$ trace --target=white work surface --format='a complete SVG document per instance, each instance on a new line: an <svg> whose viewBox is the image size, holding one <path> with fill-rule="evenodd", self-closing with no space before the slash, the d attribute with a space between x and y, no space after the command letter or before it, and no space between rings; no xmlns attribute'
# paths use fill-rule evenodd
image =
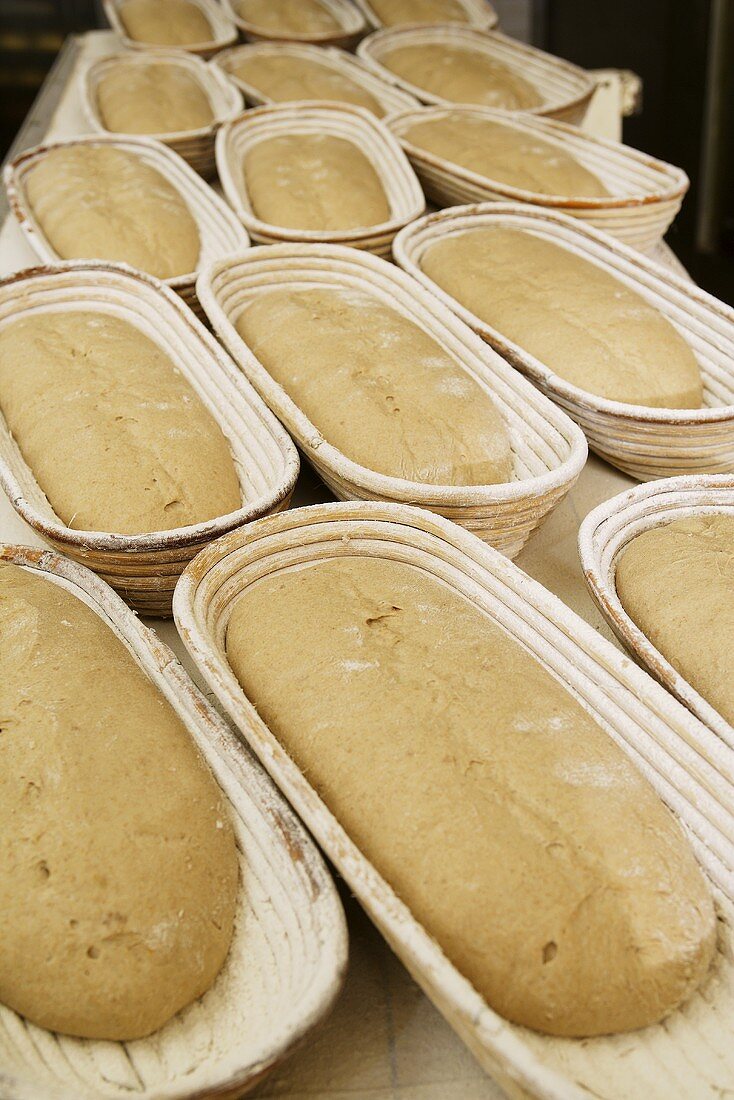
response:
<svg viewBox="0 0 734 1100"><path fill-rule="evenodd" d="M273 1074L251 1095L301 1100L501 1100L502 1092L486 1075L409 976L345 889L342 890L350 927L350 966L345 988L331 1016L307 1045ZM576 541L579 523L592 508L635 482L592 455L575 488L532 537L515 562L554 593L608 638L613 638L587 592L580 569ZM111 33L93 32L78 40L71 71L52 73L50 91L54 82L61 84L52 114L35 128L31 141L76 135L88 131L79 103L79 71L92 57L112 52L116 40ZM38 262L11 217L0 230L0 276ZM41 545L39 538L16 514L0 490L0 542ZM302 472L293 501L294 507L334 498L307 466ZM193 673L172 622L149 621L151 625ZM680 269L670 252L663 247L657 255Z"/></svg>

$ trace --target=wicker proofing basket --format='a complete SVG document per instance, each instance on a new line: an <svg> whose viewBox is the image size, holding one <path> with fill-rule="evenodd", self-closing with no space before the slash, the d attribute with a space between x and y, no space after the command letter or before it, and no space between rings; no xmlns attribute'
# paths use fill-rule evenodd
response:
<svg viewBox="0 0 734 1100"><path fill-rule="evenodd" d="M4 179L10 207L32 249L44 263L56 263L61 259L52 247L34 217L26 198L25 179L28 171L50 151L61 146L82 144L97 145L108 144L139 157L144 163L157 171L180 193L197 225L200 236L201 248L196 271L165 280L166 284L176 291L191 308L201 313L195 293L196 277L203 266L228 253L248 247L249 240L244 229L227 204L175 153L161 143L145 137L117 137L110 135L94 135L39 145L24 151L4 168Z"/></svg>
<svg viewBox="0 0 734 1100"><path fill-rule="evenodd" d="M185 160L194 170L204 177L213 176L215 169L214 147L216 132L221 124L240 113L244 107L242 94L232 81L227 78L222 69L213 64L206 64L193 54L172 50L153 50L146 52L132 52L120 53L97 60L82 72L80 84L82 108L93 132L114 133L106 127L100 114L97 91L101 80L114 69L121 68L133 72L136 67L158 64L178 67L197 81L209 101L215 119L207 126L193 130L151 135L146 135L166 145Z"/></svg>
<svg viewBox="0 0 734 1100"><path fill-rule="evenodd" d="M184 566L208 542L235 527L288 506L299 469L298 455L289 437L221 347L172 292L156 280L127 268L88 261L21 272L0 282L0 326L34 310L94 310L119 316L156 342L172 360L218 424L229 443L240 482L243 504L236 512L195 525L150 534L128 535L70 529L57 517L0 415L0 485L23 520L58 550L96 571L139 611L151 615L170 616L173 588Z"/></svg>
<svg viewBox="0 0 734 1100"><path fill-rule="evenodd" d="M152 1036L128 1043L87 1040L59 1035L31 1024L7 1007L0 1005L0 1093L5 1100L90 1100L101 1097L143 1100L220 1100L242 1096L291 1051L328 1012L340 987L346 964L347 942L343 914L333 883L317 851L297 819L254 760L192 682L170 650L100 580L84 568L48 551L9 545L0 546L0 559L41 574L82 600L120 637L141 669L172 706L209 765L229 802L241 866L239 913L229 957L211 989Z"/></svg>
<svg viewBox="0 0 734 1100"><path fill-rule="evenodd" d="M459 25L466 25L483 30L490 30L496 27L499 21L497 13L488 0L456 0L464 10L466 18L464 22L459 21ZM369 0L353 0L364 15L367 22L372 29L380 29L385 25L375 11Z"/></svg>
<svg viewBox="0 0 734 1100"><path fill-rule="evenodd" d="M203 551L183 573L174 597L174 613L182 640L230 716L405 965L483 1065L511 1097L550 1100L626 1100L644 1095L646 1100L713 1100L734 1088L734 965L731 960L732 893L734 889L734 788L721 773L732 775L732 752L646 674L547 591L502 556L459 527L428 512L399 505L358 503L321 505L289 512L228 535ZM662 1024L625 1034L577 1041L545 1036L511 1024L496 1014L453 966L349 838L246 698L226 660L225 635L234 599L254 579L309 561L354 554L405 561L441 579L482 607L571 691L645 774L685 826L700 861L714 883L721 921L720 949L713 972L700 991Z"/></svg>
<svg viewBox="0 0 734 1100"><path fill-rule="evenodd" d="M582 69L533 47L521 43L498 32L485 32L456 24L442 24L416 27L392 28L375 32L363 40L358 47L358 55L382 77L428 104L446 105L447 101L400 78L383 63L384 56L394 48L432 44L447 45L476 50L509 67L534 85L544 102L522 114L548 116L572 123L581 123L596 86L594 79Z"/></svg>
<svg viewBox="0 0 734 1100"><path fill-rule="evenodd" d="M352 48L368 29L362 13L348 0L320 0L321 5L328 9L329 13L334 16L341 28L338 32L321 32L313 34L298 34L270 31L243 18L237 12L237 0L221 0L221 6L227 18L233 21L245 39L252 41L272 41L276 42L299 41L318 46L334 46L346 48Z"/></svg>
<svg viewBox="0 0 734 1100"><path fill-rule="evenodd" d="M567 213L643 251L651 250L664 235L679 210L689 184L688 178L682 170L622 144L593 137L568 124L522 114L511 115L487 108L457 105L451 108L427 107L405 111L391 117L387 124L401 143L417 173L426 195L440 206L497 201L523 202ZM525 190L497 181L449 161L410 142L406 136L412 124L444 118L449 113L499 122L521 135L536 136L569 154L600 179L610 193L608 197L594 198L555 196Z"/></svg>
<svg viewBox="0 0 734 1100"><path fill-rule="evenodd" d="M201 9L212 27L213 35L210 41L182 46L175 48L193 54L207 60L220 50L237 41L237 31L231 19L217 0L189 0ZM120 17L120 9L126 0L102 0L104 11L110 25L120 38L123 46L129 49L144 51L159 49L159 46L135 40L128 36Z"/></svg>
<svg viewBox="0 0 734 1100"><path fill-rule="evenodd" d="M581 526L579 534L579 550L585 578L592 595L610 625L627 649L673 694L730 746L734 747L734 730L722 715L697 692L656 648L625 611L616 591L616 568L620 555L629 543L644 532L679 519L701 514L724 513L734 517L734 477L728 475L710 476L698 475L667 479L636 487L612 498L590 512Z"/></svg>
<svg viewBox="0 0 734 1100"><path fill-rule="evenodd" d="M263 244L283 242L322 243L340 243L388 257L396 233L425 210L424 196L416 176L399 144L387 128L368 111L352 105L313 101L293 104L287 103L257 108L222 126L217 136L216 149L217 168L225 195L254 241ZM389 221L352 230L324 230L290 229L269 224L255 216L248 196L245 163L247 152L260 141L283 135L298 136L305 134L330 135L350 142L369 160L381 182L390 205L391 217Z"/></svg>
<svg viewBox="0 0 734 1100"><path fill-rule="evenodd" d="M416 278L560 406L583 428L592 450L628 474L642 481L687 472L712 473L734 471L734 311L681 277L608 236L562 214L519 205L485 204L474 207L459 207L433 214L406 228L395 241L394 254L397 263ZM590 261L642 295L674 324L696 355L703 379L705 408L690 410L671 410L631 405L597 397L565 381L534 357L467 310L426 276L419 265L426 248L436 241L471 228L491 225L528 229Z"/></svg>
<svg viewBox="0 0 734 1100"><path fill-rule="evenodd" d="M241 91L248 105L258 106L275 102L262 90L244 80L236 74L236 66L249 57L278 56L315 62L351 80L373 96L381 106L385 116L418 106L418 101L412 96L398 89L376 75L371 69L349 53L335 47L318 47L297 43L258 43L233 47L217 55L213 64L221 68L228 77Z"/></svg>
<svg viewBox="0 0 734 1100"><path fill-rule="evenodd" d="M251 382L335 495L342 500L366 499L418 504L458 522L509 556L517 554L532 531L562 499L575 482L585 462L587 450L583 433L560 411L415 282L386 261L357 250L335 246L280 246L254 249L214 265L200 276L198 291L214 330ZM374 472L354 462L320 436L320 432L256 358L234 328L244 304L266 288L318 285L364 291L413 321L438 342L492 398L502 416L511 439L516 479L505 484L462 486L422 484Z"/></svg>

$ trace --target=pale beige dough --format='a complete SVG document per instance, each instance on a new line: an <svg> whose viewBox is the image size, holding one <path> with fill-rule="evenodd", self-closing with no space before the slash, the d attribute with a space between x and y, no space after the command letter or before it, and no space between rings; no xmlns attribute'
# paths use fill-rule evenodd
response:
<svg viewBox="0 0 734 1100"><path fill-rule="evenodd" d="M442 583L406 564L351 556L272 575L245 589L235 602L226 637L227 657L248 698L359 848L492 1007L508 1019L554 1035L583 1036L642 1027L664 1017L695 990L708 970L714 949L716 920L710 892L681 829L645 779L570 694L483 612Z"/></svg>
<svg viewBox="0 0 734 1100"><path fill-rule="evenodd" d="M265 97L276 102L310 100L323 100L348 103L363 107L379 117L383 117L384 111L376 99L367 91L346 75L315 59L294 57L289 55L266 54L250 56L232 62L231 73L257 90Z"/></svg>
<svg viewBox="0 0 734 1100"><path fill-rule="evenodd" d="M468 23L469 21L465 8L456 0L370 0L370 6L384 26L390 26L402 24L424 24L448 22Z"/></svg>
<svg viewBox="0 0 734 1100"><path fill-rule="evenodd" d="M28 172L25 183L27 198L34 216L50 245L62 259L93 258L123 262L162 279L193 273L198 265L200 242L197 224L181 194L156 170L135 154L109 146L80 144L58 147L45 154Z"/></svg>
<svg viewBox="0 0 734 1100"><path fill-rule="evenodd" d="M35 312L0 328L0 409L26 461L59 518L73 529L138 534L185 526L230 513L241 506L241 495L235 466L225 437L190 385L159 346L123 320L98 312L48 312Z"/></svg>
<svg viewBox="0 0 734 1100"><path fill-rule="evenodd" d="M262 31L285 35L290 34L316 35L337 33L342 30L341 24L326 5L317 0L236 0L236 11L241 18Z"/></svg>
<svg viewBox="0 0 734 1100"><path fill-rule="evenodd" d="M238 888L238 861L227 803L185 728L109 627L74 595L46 579L14 565L0 563L0 716L3 765L0 769L0 1001L39 1026L69 1034L101 1039L130 1040L149 1034L208 989L225 961L232 935Z"/></svg>
<svg viewBox="0 0 734 1100"><path fill-rule="evenodd" d="M537 135L522 132L496 121L457 110L427 121L417 121L402 134L404 140L451 163L472 171L490 180L524 190L546 195L597 198L607 196L609 192L599 178L563 149Z"/></svg>
<svg viewBox="0 0 734 1100"><path fill-rule="evenodd" d="M373 471L422 483L462 485L504 482L512 479L512 455L507 431L490 397L431 336L374 296L350 289L274 289L256 295L237 318L236 329L266 368L328 441L348 457Z"/></svg>
<svg viewBox="0 0 734 1100"><path fill-rule="evenodd" d="M369 160L353 142L333 135L303 133L262 139L246 153L244 161L244 179L254 214L265 223L286 228L317 230L348 230L380 224L389 220L391 212L389 201L379 177Z"/></svg>
<svg viewBox="0 0 734 1100"><path fill-rule="evenodd" d="M430 246L420 261L424 272L468 310L569 382L590 393L616 401L651 407L698 408L702 403L702 380L694 352L662 314L612 275L562 247L526 231L496 227L480 227L455 234Z"/></svg>
<svg viewBox="0 0 734 1100"><path fill-rule="evenodd" d="M616 588L624 609L655 647L692 686L734 726L734 514L708 514L677 520L649 530L633 539L623 551L616 568Z"/></svg>
<svg viewBox="0 0 734 1100"><path fill-rule="evenodd" d="M415 86L447 101L463 103L472 103L509 110L521 110L539 106L544 102L533 84L522 77L519 72L479 51L469 47L427 43L418 45L399 46L385 52L379 60L385 67Z"/></svg>
<svg viewBox="0 0 734 1100"><path fill-rule="evenodd" d="M214 114L208 97L198 80L182 67L168 62L150 62L133 66L121 64L113 65L101 79L97 88L97 100L100 116L107 130L120 133L143 134L165 134L200 129L208 126L214 121Z"/></svg>
<svg viewBox="0 0 734 1100"><path fill-rule="evenodd" d="M185 46L203 44L212 41L214 30L205 14L197 5L186 0L126 0L119 10L120 18L129 38L153 45Z"/></svg>

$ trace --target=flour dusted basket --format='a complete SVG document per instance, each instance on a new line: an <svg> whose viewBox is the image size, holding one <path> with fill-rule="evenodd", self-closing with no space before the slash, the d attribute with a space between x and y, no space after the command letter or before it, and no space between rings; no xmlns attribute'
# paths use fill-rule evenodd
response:
<svg viewBox="0 0 734 1100"><path fill-rule="evenodd" d="M35 146L20 154L4 170L4 180L11 209L33 251L46 263L56 263L61 259L52 247L34 217L26 197L25 182L28 172L51 150L68 145L110 145L139 157L142 162L159 172L181 195L197 225L201 242L201 249L196 271L180 275L165 281L193 310L198 311L195 289L196 276L201 267L229 252L248 247L249 240L245 231L226 203L175 153L159 142L143 137L117 137L109 135L94 135Z"/></svg>
<svg viewBox="0 0 734 1100"><path fill-rule="evenodd" d="M159 281L127 268L90 261L24 271L0 282L0 326L17 319L31 310L106 311L128 322L158 344L167 353L218 424L230 446L241 487L243 505L233 513L194 525L148 534L128 535L71 529L57 517L0 415L0 485L21 517L58 550L100 574L137 610L150 615L170 616L173 588L184 566L206 544L223 533L263 515L288 506L299 469L298 455L289 437L221 347L172 292Z"/></svg>
<svg viewBox="0 0 734 1100"><path fill-rule="evenodd" d="M388 257L394 236L404 226L425 211L425 200L416 176L399 144L387 128L368 111L353 105L311 101L307 103L285 103L257 108L224 125L217 136L216 155L219 177L228 200L254 241L264 244L283 242L340 243ZM391 218L384 223L347 230L323 230L292 229L264 222L254 214L248 193L244 161L248 151L260 141L280 135L330 135L352 143L369 161L380 179L390 206Z"/></svg>
<svg viewBox="0 0 734 1100"><path fill-rule="evenodd" d="M393 245L396 262L423 284L571 416L583 428L592 450L631 476L643 481L685 472L718 473L734 471L734 311L688 281L610 237L563 214L520 205L492 204L458 207L427 216L404 230ZM565 381L530 354L472 314L426 276L419 265L427 248L438 240L471 228L491 225L527 229L600 267L646 298L672 322L696 354L703 380L705 406L697 410L672 410L631 405L598 397Z"/></svg>
<svg viewBox="0 0 734 1100"><path fill-rule="evenodd" d="M148 679L164 694L207 762L229 802L240 858L240 895L232 948L211 990L150 1037L126 1043L64 1037L31 1024L0 1004L0 1091L5 1100L91 1100L101 1097L143 1100L197 1100L242 1096L291 1051L326 1014L339 990L346 963L347 945L343 914L333 883L310 838L258 765L196 687L171 652L104 583L79 565L46 550L0 545L0 559L39 574L74 594L120 637Z"/></svg>
<svg viewBox="0 0 734 1100"><path fill-rule="evenodd" d="M575 127L554 120L518 113L512 115L482 107L456 105L452 107L423 107L391 116L387 123L400 142L416 171L427 196L440 206L497 201L523 202L566 213L643 251L649 250L662 238L679 210L689 184L688 178L682 170L622 144L591 136ZM540 138L570 155L600 179L610 193L607 197L587 198L549 195L510 186L451 162L411 142L408 133L413 124L440 119L458 113L469 118L483 118L500 123L520 135Z"/></svg>
<svg viewBox="0 0 734 1100"><path fill-rule="evenodd" d="M320 0L321 5L331 14L339 25L339 30L303 34L272 31L246 19L238 9L238 0L221 0L224 13L232 21L247 40L254 41L262 40L279 42L300 41L318 46L336 46L350 49L368 29L362 13L348 0Z"/></svg>
<svg viewBox="0 0 734 1100"><path fill-rule="evenodd" d="M590 512L582 524L579 533L579 550L585 578L592 595L609 624L626 647L656 678L727 744L734 747L734 730L722 715L697 692L659 651L625 611L617 594L615 577L617 564L624 549L633 539L647 531L670 522L702 514L723 513L734 516L734 477L730 475L708 476L699 475L672 478L633 488L612 498Z"/></svg>
<svg viewBox="0 0 734 1100"><path fill-rule="evenodd" d="M459 25L468 25L483 30L489 30L497 26L499 21L497 13L488 0L457 0L464 13L465 19ZM370 0L354 0L364 15L371 28L378 29L385 26Z"/></svg>
<svg viewBox="0 0 734 1100"><path fill-rule="evenodd" d="M158 64L177 67L196 80L209 101L215 119L207 126L192 130L149 135L167 146L185 160L195 171L206 177L212 175L215 169L214 146L216 133L221 123L239 114L244 107L241 93L216 65L205 63L195 55L176 50L161 50L140 52L125 52L102 58L92 63L82 74L81 87L82 106L92 131L113 134L105 124L100 112L97 92L100 83L113 69L122 69L133 73L136 67Z"/></svg>
<svg viewBox="0 0 734 1100"><path fill-rule="evenodd" d="M316 62L334 73L347 78L368 92L379 103L384 116L418 106L416 98L381 79L366 65L350 54L336 47L318 47L300 43L280 43L264 42L233 47L218 54L212 64L220 68L241 91L248 105L257 106L274 102L263 89L247 81L237 73L238 66L250 58L276 56L290 59Z"/></svg>
<svg viewBox="0 0 734 1100"><path fill-rule="evenodd" d="M624 655L512 563L456 525L430 513L401 505L362 503L324 505L290 511L228 535L202 552L181 576L174 599L174 615L184 643L230 716L405 965L487 1070L511 1097L550 1100L628 1100L643 1091L647 1100L714 1100L734 1087L734 1046L731 1021L734 1008L734 966L731 955L734 878L734 790L721 773L732 775L733 752ZM699 994L662 1024L623 1035L583 1040L559 1039L530 1032L499 1017L456 970L337 823L303 775L259 717L241 689L225 658L225 637L233 602L246 585L275 571L326 558L355 554L404 561L441 579L485 609L575 695L642 770L685 825L698 857L714 884L720 915L720 949L715 968Z"/></svg>
<svg viewBox="0 0 734 1100"><path fill-rule="evenodd" d="M586 460L586 442L578 428L441 305L390 263L361 251L335 246L282 245L255 249L219 262L202 274L197 289L215 332L333 493L341 500L367 499L419 504L461 524L511 557L518 553L532 531L561 500L575 482ZM316 427L261 364L237 332L235 325L243 306L262 290L301 285L346 288L376 296L381 302L411 319L455 357L460 366L491 395L511 437L516 479L506 484L466 486L428 485L378 473L351 460L324 439Z"/></svg>
<svg viewBox="0 0 734 1100"><path fill-rule="evenodd" d="M573 123L581 123L596 86L594 79L582 69L533 47L521 43L498 32L485 32L458 24L443 24L380 30L366 37L358 47L358 55L382 77L428 104L446 105L448 101L403 79L390 70L385 62L386 55L394 49L409 46L430 45L453 46L478 51L514 70L534 85L543 100L542 104L523 113L547 116Z"/></svg>
<svg viewBox="0 0 734 1100"><path fill-rule="evenodd" d="M175 47L206 59L237 40L237 31L218 0L190 0L202 10L212 29L212 35L208 41ZM133 39L128 36L119 11L126 0L102 0L104 12L112 28L118 35L124 48L144 51L159 48L154 44L150 44Z"/></svg>

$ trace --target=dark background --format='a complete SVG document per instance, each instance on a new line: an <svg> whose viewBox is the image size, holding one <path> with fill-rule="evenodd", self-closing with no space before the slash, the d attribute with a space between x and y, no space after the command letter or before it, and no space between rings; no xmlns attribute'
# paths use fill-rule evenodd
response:
<svg viewBox="0 0 734 1100"><path fill-rule="evenodd" d="M667 239L699 284L734 305L734 0L503 0L497 5L508 28L525 27L538 46L587 68L629 68L643 79L643 111L625 120L624 137L629 144L682 167L691 178L691 190ZM5 151L19 128L66 34L104 24L97 0L0 0L0 150Z"/></svg>

